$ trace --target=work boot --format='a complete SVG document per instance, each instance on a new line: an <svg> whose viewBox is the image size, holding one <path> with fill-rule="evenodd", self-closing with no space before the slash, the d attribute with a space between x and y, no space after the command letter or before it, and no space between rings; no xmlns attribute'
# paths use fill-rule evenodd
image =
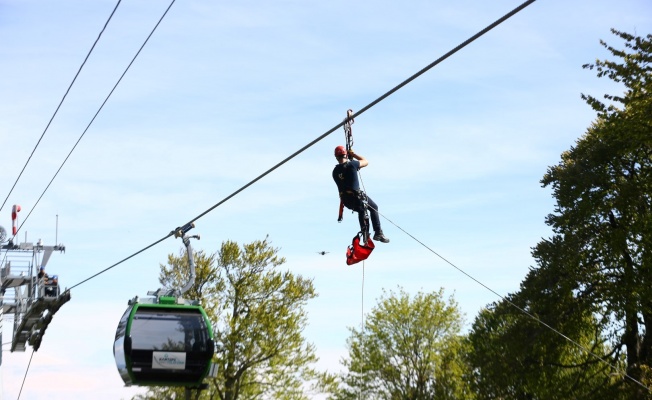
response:
<svg viewBox="0 0 652 400"><path fill-rule="evenodd" d="M382 231L378 231L374 233L373 240L382 242L383 243L388 243L390 240L386 237L384 235Z"/></svg>

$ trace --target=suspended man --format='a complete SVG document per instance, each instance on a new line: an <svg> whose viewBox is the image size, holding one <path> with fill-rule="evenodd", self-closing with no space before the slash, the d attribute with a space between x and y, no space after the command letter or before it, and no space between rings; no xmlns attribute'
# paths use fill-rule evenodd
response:
<svg viewBox="0 0 652 400"><path fill-rule="evenodd" d="M368 209L374 232L373 240L388 243L389 239L382 232L378 211L378 205L361 190L358 177L358 171L368 165L368 160L362 156L358 155L351 150L347 151L344 146L336 146L334 153L335 157L339 163L333 168L333 178L338 187L341 203L348 208L358 213L358 217L361 229L365 239L369 237L369 226L367 216L367 209ZM340 209L340 221L342 217Z"/></svg>

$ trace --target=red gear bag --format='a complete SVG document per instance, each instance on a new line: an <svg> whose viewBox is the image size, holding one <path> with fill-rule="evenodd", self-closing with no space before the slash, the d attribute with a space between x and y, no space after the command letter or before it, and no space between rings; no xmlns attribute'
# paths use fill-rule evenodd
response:
<svg viewBox="0 0 652 400"><path fill-rule="evenodd" d="M351 265L367 259L375 247L373 242L370 237L365 244L360 244L361 237L361 233L360 233L354 237L352 241L352 244L348 246L346 254L347 258L347 265Z"/></svg>

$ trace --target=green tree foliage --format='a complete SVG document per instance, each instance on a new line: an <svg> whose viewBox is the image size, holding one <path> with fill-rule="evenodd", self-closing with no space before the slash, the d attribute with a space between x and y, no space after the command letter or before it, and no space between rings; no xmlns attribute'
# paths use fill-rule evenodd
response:
<svg viewBox="0 0 652 400"><path fill-rule="evenodd" d="M599 61L584 67L597 70L599 77L605 77L624 84L626 90L623 96L604 95L611 103L605 104L591 96L583 96L598 113L598 119L572 149L564 153L559 164L550 168L542 181L543 186L550 186L557 201L555 213L548 216L547 223L554 229L554 239L541 242L534 250L535 257L545 259L556 253L565 255L569 259L559 266L568 270L575 283L575 296L583 302L595 304L604 328L612 341L615 363L620 359L619 351L624 348L627 375L648 387L652 386L650 367L652 363L652 35L642 38L614 30L613 33L625 41L626 50L618 50L601 42L618 61ZM628 379L624 379L632 388L631 398L650 398L650 391Z"/></svg>
<svg viewBox="0 0 652 400"><path fill-rule="evenodd" d="M442 298L442 291L427 294L419 293L412 298L402 288L399 293L385 292L365 321L363 332L350 327L351 335L347 342L350 356L341 362L348 370L339 376L330 398L341 400L362 398L380 400L412 400L467 399L473 398L464 380L466 369L461 357L463 343L460 333L463 319L457 304L451 297L446 303Z"/></svg>
<svg viewBox="0 0 652 400"><path fill-rule="evenodd" d="M534 269L521 285L521 291L489 306L476 317L468 337L468 360L473 370L471 384L479 399L585 399L608 398L614 400L618 398L611 387L614 380L611 367L599 359L606 359L609 347L592 312L593 306L577 302L562 277L547 275L548 270Z"/></svg>
<svg viewBox="0 0 652 400"><path fill-rule="evenodd" d="M475 322L470 338L474 350L470 357L475 368L474 383L484 398L521 398L530 399L571 398L650 399L652 350L652 35L639 37L612 30L625 44L625 50L619 50L600 42L615 57L615 61L598 61L583 66L626 87L623 96L605 95L606 104L592 96L582 96L598 113L597 119L569 151L563 153L559 164L549 168L541 182L544 187L551 187L556 203L554 213L547 216L546 223L552 227L553 236L537 244L532 253L538 265L528 275L517 294L481 313ZM514 304L550 326L545 326L515 309ZM553 327L567 338L551 331Z"/></svg>
<svg viewBox="0 0 652 400"><path fill-rule="evenodd" d="M195 284L184 297L200 299L213 325L217 350L214 360L218 370L217 377L206 379L210 387L200 393L199 399L235 400L267 398L289 400L309 399L304 383L318 376L310 365L317 361L314 346L303 339L302 332L307 323L307 315L304 309L307 301L317 296L312 281L277 269L286 261L266 239L241 246L231 241L224 242L217 254L208 255L198 251L195 256L197 278ZM160 282L168 287L181 288L188 280L188 266L186 254L182 252L179 256L169 255L167 265L161 265ZM152 388L142 399L183 399L185 395L183 388Z"/></svg>

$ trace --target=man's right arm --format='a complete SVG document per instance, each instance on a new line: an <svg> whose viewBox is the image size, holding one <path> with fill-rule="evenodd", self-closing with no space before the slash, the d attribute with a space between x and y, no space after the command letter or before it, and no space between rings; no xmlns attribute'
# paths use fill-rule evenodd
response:
<svg viewBox="0 0 652 400"><path fill-rule="evenodd" d="M368 164L368 160L362 156L358 154L354 153L351 149L351 151L349 151L349 157L353 158L359 161L360 167L361 168L366 167Z"/></svg>

